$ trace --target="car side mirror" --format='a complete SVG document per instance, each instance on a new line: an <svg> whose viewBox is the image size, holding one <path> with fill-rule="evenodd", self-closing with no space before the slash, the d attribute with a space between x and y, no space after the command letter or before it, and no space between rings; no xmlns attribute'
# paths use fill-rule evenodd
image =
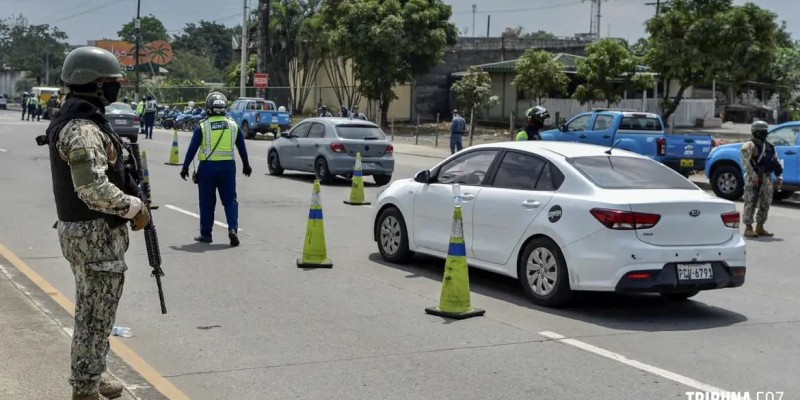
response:
<svg viewBox="0 0 800 400"><path fill-rule="evenodd" d="M563 124L559 126L559 130L562 132L567 132L567 128L566 124Z"/></svg>
<svg viewBox="0 0 800 400"><path fill-rule="evenodd" d="M280 133L280 136L285 138L289 138L290 136L290 135L288 131L284 131Z"/></svg>
<svg viewBox="0 0 800 400"><path fill-rule="evenodd" d="M424 170L417 173L414 178L415 181L421 183L426 184L430 183L430 171L428 170Z"/></svg>

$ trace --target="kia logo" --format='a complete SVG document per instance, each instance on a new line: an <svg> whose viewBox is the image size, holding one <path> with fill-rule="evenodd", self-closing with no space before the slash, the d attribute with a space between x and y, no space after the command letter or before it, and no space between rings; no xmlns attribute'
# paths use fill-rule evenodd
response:
<svg viewBox="0 0 800 400"><path fill-rule="evenodd" d="M689 213L690 216L692 217L696 217L700 215L700 211L698 210L691 210Z"/></svg>

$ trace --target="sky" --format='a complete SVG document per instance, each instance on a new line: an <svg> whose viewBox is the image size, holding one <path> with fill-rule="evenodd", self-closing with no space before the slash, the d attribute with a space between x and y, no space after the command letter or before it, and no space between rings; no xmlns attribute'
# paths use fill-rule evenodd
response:
<svg viewBox="0 0 800 400"><path fill-rule="evenodd" d="M560 36L571 36L576 33L589 31L591 10L590 0L443 0L453 7L452 22L467 36L473 36L473 18L472 5L476 5L475 30L478 36L486 36L487 22L491 36L498 36L507 27L523 26L525 32L541 30L548 31ZM117 37L116 32L136 15L136 0L0 0L0 18L21 14L28 18L31 23L55 25L68 34L70 44L81 45L90 40ZM202 20L214 20L232 27L242 20L243 0L141 0L142 15L155 14L172 34L179 33L186 23ZM633 41L645 35L644 22L655 13L655 6L644 5L657 0L604 0L601 7L601 37L620 37ZM789 31L795 39L800 39L800 0L750 0L760 6L776 13L779 20L786 20ZM734 0L735 4L744 4L745 0ZM254 6L258 0L247 0Z"/></svg>

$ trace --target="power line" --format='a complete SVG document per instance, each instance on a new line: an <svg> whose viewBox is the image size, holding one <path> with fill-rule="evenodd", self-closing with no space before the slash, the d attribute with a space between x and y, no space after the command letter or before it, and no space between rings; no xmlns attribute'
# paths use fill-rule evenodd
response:
<svg viewBox="0 0 800 400"><path fill-rule="evenodd" d="M511 13L530 11L570 7L578 5L582 5L583 1L578 1L576 2L544 6L530 7L514 9L489 10L481 11L476 11L475 14L488 14ZM472 14L472 11L456 11L451 14Z"/></svg>
<svg viewBox="0 0 800 400"><path fill-rule="evenodd" d="M50 24L62 21L76 17L84 15L108 6L112 4L118 3L118 0L111 0L96 6L94 6L90 9L85 11L70 15L50 21L45 23Z"/></svg>

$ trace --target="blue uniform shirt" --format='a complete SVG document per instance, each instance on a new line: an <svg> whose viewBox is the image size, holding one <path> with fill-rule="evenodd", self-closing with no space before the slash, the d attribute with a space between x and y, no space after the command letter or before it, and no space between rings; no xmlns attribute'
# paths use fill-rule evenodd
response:
<svg viewBox="0 0 800 400"><path fill-rule="evenodd" d="M451 126L451 134L463 134L466 129L466 123L463 117L459 116L457 116L453 118Z"/></svg>
<svg viewBox="0 0 800 400"><path fill-rule="evenodd" d="M193 132L192 139L188 148L184 162L183 168L188 169L198 150L202 143L203 135L201 127L199 125ZM244 139L243 132L239 131L235 141L235 145L238 151L244 165L249 165L249 161Z"/></svg>

